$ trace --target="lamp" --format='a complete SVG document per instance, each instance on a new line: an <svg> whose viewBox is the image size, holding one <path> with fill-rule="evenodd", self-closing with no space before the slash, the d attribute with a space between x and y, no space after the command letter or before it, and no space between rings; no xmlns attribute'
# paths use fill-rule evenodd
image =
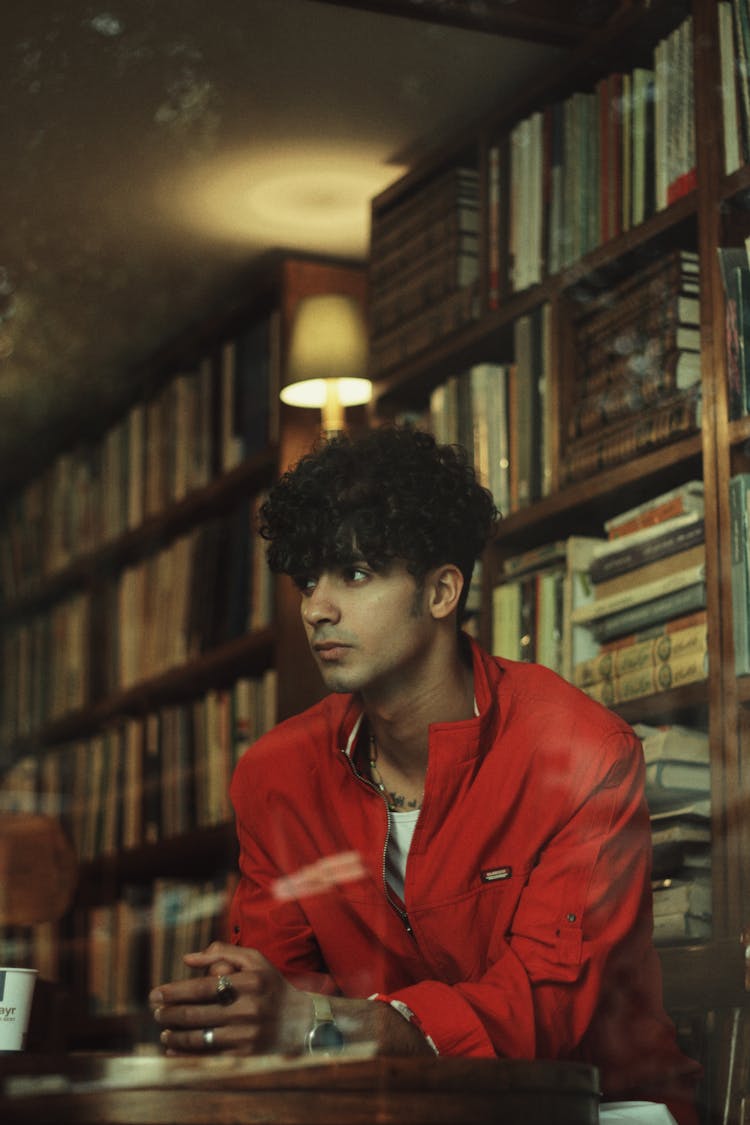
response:
<svg viewBox="0 0 750 1125"><path fill-rule="evenodd" d="M77 864L73 849L57 820L46 816L20 813L11 815L3 815L0 824L0 926L29 926L37 923L57 920L70 906L77 879Z"/></svg>
<svg viewBox="0 0 750 1125"><path fill-rule="evenodd" d="M363 376L367 364L367 335L361 305L355 298L340 294L306 295L298 304L293 322L286 370L280 394L281 400L289 405L322 409L322 429L329 434L344 429L344 407L367 403L371 397L372 383Z"/></svg>

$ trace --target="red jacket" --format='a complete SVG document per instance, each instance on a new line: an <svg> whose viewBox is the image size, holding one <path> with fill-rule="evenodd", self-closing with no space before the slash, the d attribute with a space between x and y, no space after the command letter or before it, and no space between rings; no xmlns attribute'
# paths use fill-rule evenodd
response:
<svg viewBox="0 0 750 1125"><path fill-rule="evenodd" d="M430 726L429 759L423 802L408 858L404 904L395 903L383 877L389 815L381 795L356 771L352 749L361 712L355 696L335 695L275 728L244 753L231 788L241 850L241 878L231 912L236 943L259 949L286 977L305 987L360 998L376 993L404 1002L443 1055L584 1060L598 1065L605 1097L669 1100L690 1094L698 1067L677 1050L672 1026L662 1009L660 968L652 943L650 825L643 795L643 759L640 744L627 724L544 667L494 659L472 645L478 718ZM353 849L362 854L369 878L295 901L276 902L270 890L272 882L324 856Z"/></svg>

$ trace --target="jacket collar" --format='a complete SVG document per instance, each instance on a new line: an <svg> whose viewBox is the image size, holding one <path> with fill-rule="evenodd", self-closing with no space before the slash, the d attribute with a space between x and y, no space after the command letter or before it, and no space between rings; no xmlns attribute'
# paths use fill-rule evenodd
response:
<svg viewBox="0 0 750 1125"><path fill-rule="evenodd" d="M498 662L491 656L472 638L464 634L465 641L470 647L474 680L474 692L478 715L458 722L430 724L430 751L449 752L458 759L475 757L488 742L498 725L500 717L498 700L502 669ZM336 743L337 749L351 759L353 754L364 714L357 695L328 696L329 705L333 708L332 726L337 732Z"/></svg>

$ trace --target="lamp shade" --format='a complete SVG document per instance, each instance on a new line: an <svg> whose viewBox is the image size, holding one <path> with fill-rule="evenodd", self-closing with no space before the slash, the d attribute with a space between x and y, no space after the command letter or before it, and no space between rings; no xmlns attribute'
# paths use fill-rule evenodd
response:
<svg viewBox="0 0 750 1125"><path fill-rule="evenodd" d="M77 863L74 850L56 819L40 815L19 813L0 817L0 926L28 926L41 922L57 920L70 905L77 880Z"/></svg>
<svg viewBox="0 0 750 1125"><path fill-rule="evenodd" d="M321 294L302 298L297 307L292 327L287 364L280 396L288 405L331 409L334 402L341 407L366 403L371 397L371 382L363 376L367 366L367 333L361 305L355 298L340 294Z"/></svg>

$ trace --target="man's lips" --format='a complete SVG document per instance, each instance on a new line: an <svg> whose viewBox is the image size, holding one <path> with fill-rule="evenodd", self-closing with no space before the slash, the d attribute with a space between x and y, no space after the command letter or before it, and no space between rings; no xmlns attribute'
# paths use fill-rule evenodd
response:
<svg viewBox="0 0 750 1125"><path fill-rule="evenodd" d="M352 646L336 641L325 641L312 644L313 650L322 660L332 660L337 658Z"/></svg>

